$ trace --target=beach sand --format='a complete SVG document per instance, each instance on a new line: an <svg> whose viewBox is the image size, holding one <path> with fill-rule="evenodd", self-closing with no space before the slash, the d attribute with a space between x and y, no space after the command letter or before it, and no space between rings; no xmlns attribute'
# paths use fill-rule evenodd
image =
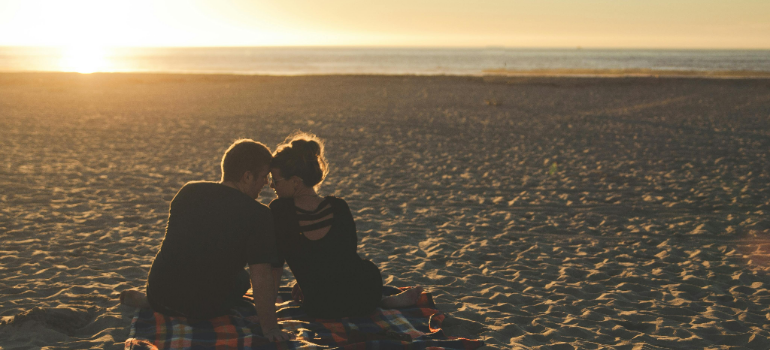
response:
<svg viewBox="0 0 770 350"><path fill-rule="evenodd" d="M650 69L544 69L524 70L502 69L492 69L483 71L486 75L495 76L546 77L669 77L681 78L683 77L706 78L770 78L770 72L745 70L704 71L700 70L672 70Z"/></svg>
<svg viewBox="0 0 770 350"><path fill-rule="evenodd" d="M488 349L659 349L664 348L769 349L770 340L770 79L345 76L274 77L211 75L0 73L0 202L0 347L4 349L43 348L122 348L134 309L118 305L117 296L121 290L143 287L148 269L163 237L169 201L186 181L219 179L219 157L234 139L245 136L274 146L295 130L311 131L326 140L331 172L321 191L347 199L357 221L360 254L378 264L388 285L421 285L434 294L439 309L449 315L444 327L449 335L484 339ZM274 196L267 187L260 200L267 204Z"/></svg>

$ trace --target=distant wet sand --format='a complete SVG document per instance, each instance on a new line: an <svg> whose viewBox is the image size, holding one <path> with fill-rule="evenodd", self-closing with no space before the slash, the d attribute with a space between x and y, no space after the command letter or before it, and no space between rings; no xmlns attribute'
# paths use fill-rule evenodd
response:
<svg viewBox="0 0 770 350"><path fill-rule="evenodd" d="M672 77L681 78L685 77L698 78L770 78L770 72L762 71L750 71L746 70L736 71L710 71L688 70L664 70L642 69L546 69L524 70L493 69L482 72L486 75L519 76L552 77L661 77Z"/></svg>
<svg viewBox="0 0 770 350"><path fill-rule="evenodd" d="M357 220L361 254L379 265L388 284L399 286L420 284L434 294L439 308L450 316L444 324L448 334L484 339L490 348L563 349L770 348L770 218L770 81L760 79L345 76L272 77L216 75L0 73L0 141L3 163L0 173L0 307L0 346L7 349L59 346L67 348L122 348L133 312L115 299L119 291L143 286L149 266L163 236L169 201L185 181L218 179L220 155L235 138L250 137L273 147L294 130L311 131L326 139L331 172L321 191L347 199ZM267 204L273 195L267 188L260 199Z"/></svg>

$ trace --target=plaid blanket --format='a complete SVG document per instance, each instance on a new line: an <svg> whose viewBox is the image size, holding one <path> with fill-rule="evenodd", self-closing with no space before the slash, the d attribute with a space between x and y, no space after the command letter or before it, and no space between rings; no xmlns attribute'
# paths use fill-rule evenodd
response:
<svg viewBox="0 0 770 350"><path fill-rule="evenodd" d="M484 345L483 341L446 337L440 327L445 316L437 310L430 294L424 292L416 306L400 309L378 309L371 316L361 318L317 319L308 317L294 301L288 301L277 305L279 327L296 335L296 339L282 342L270 342L262 337L255 310L252 305L234 309L232 314L208 320L195 320L178 317L168 317L148 309L138 309L130 326L129 338L125 343L125 349L139 350L150 349L261 349L268 350L317 349L379 350L398 349L429 349L433 350L448 349L459 349L472 350ZM291 300L291 289L283 287L280 291L280 297L284 300ZM384 287L384 294L389 295L399 292L398 288Z"/></svg>

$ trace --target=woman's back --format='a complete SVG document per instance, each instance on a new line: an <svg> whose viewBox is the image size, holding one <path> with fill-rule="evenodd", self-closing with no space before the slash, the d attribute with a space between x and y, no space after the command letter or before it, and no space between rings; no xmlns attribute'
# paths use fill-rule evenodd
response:
<svg viewBox="0 0 770 350"><path fill-rule="evenodd" d="M309 314L320 317L340 317L364 314L370 312L380 303L382 282L381 276L377 268L371 262L361 259L356 252L357 246L357 238L355 226L349 207L345 201L328 195L315 208L310 210L299 208L293 198L276 199L270 205L275 221L276 235L279 252L288 264L301 288L304 296L303 306Z"/></svg>
<svg viewBox="0 0 770 350"><path fill-rule="evenodd" d="M351 264L360 259L357 254L357 238L355 224L346 202L338 198L329 196L324 198L314 210L305 210L296 206L292 198L274 200L270 205L275 220L277 240L279 251L292 269L297 268L319 270L324 266L339 264ZM317 271L323 274L329 274L329 271Z"/></svg>

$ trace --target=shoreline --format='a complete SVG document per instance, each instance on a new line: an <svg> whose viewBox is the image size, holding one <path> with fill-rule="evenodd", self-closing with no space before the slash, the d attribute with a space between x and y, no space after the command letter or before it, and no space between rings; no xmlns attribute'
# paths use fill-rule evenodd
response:
<svg viewBox="0 0 770 350"><path fill-rule="evenodd" d="M695 78L734 79L770 79L770 71L708 71L686 70L664 70L642 69L553 69L531 70L519 70L498 69L494 70L484 70L490 76L536 77L554 77L587 78Z"/></svg>
<svg viewBox="0 0 770 350"><path fill-rule="evenodd" d="M0 71L0 75L27 74L52 74L89 76L94 75L137 75L182 76L217 76L240 77L459 77L492 78L502 77L525 78L607 78L615 79L622 78L646 78L665 79L678 78L701 79L752 79L759 80L770 79L770 71L726 71L664 70L634 69L562 69L522 70L490 69L474 74L459 73L455 74L385 73L324 73L310 74L306 73L284 74L225 72L205 72L195 71L191 72L177 71L162 72L158 71L142 71L96 72L86 73L63 71Z"/></svg>

